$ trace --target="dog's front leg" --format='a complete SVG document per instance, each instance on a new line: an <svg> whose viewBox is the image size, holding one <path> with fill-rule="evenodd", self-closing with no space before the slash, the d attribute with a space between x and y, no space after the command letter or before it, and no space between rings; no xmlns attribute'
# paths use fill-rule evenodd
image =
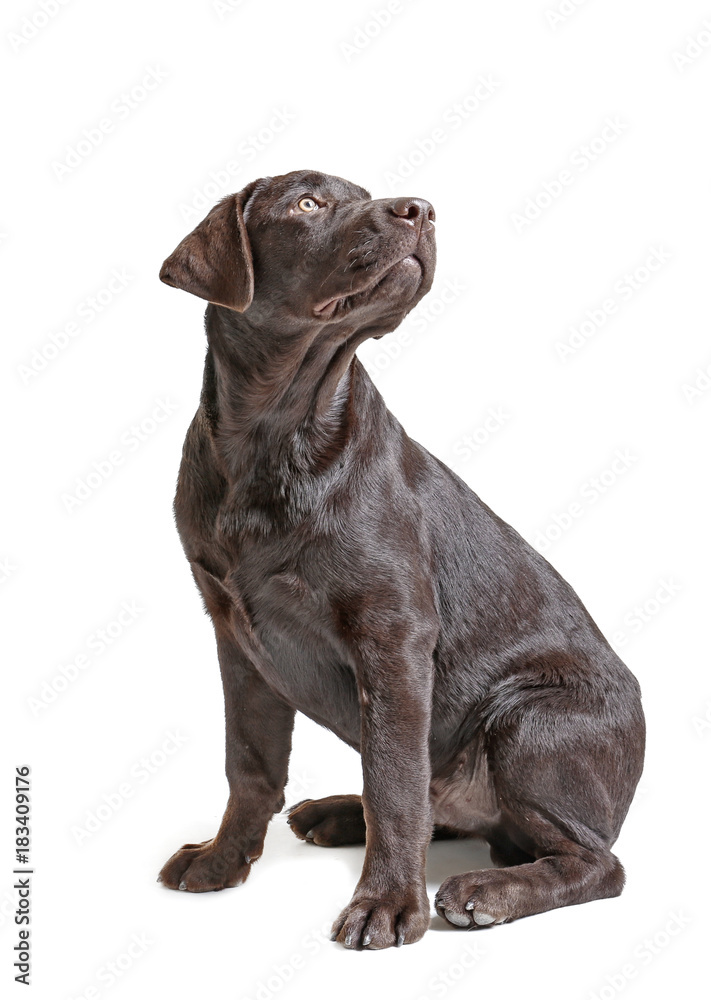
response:
<svg viewBox="0 0 711 1000"><path fill-rule="evenodd" d="M295 711L272 692L246 659L235 642L218 632L218 653L225 697L226 746L226 771L229 787L229 800L219 829L214 839L198 844L186 844L167 861L159 877L166 887L194 892L211 891L242 884L248 876L252 865L261 855L269 820L284 804L283 791L286 781Z"/></svg>
<svg viewBox="0 0 711 1000"><path fill-rule="evenodd" d="M433 665L431 659L418 654L394 662L376 657L356 669L361 707L361 752L364 782L363 805L366 824L366 853L362 874L351 901L334 923L332 937L350 948L378 949L417 941L425 934L430 918L425 879L426 852L431 837L432 825L429 792L430 777L429 740Z"/></svg>

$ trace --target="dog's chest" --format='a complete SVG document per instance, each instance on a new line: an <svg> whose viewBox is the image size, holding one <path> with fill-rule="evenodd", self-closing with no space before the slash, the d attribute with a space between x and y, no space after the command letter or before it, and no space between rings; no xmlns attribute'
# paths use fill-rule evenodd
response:
<svg viewBox="0 0 711 1000"><path fill-rule="evenodd" d="M258 566L250 565L249 560L243 561L241 571L234 573L232 579L238 581L251 626L263 653L256 664L266 682L298 710L329 728L354 746L358 743L360 728L360 708L354 674L348 662L348 654L338 641L327 593L296 567L267 570L263 553Z"/></svg>
<svg viewBox="0 0 711 1000"><path fill-rule="evenodd" d="M344 642L340 639L334 605L345 572L341 541L333 530L325 534L321 525L319 498L315 496L297 512L290 508L286 517L273 506L245 503L243 490L227 489L218 494L202 492L202 484L208 477L185 474L183 488L194 502L186 502L182 495L176 509L180 511L179 526L212 618L231 631L235 645L241 648L266 681L286 702L332 730L354 746L360 738L360 712L355 679ZM195 521L197 511L202 519Z"/></svg>
<svg viewBox="0 0 711 1000"><path fill-rule="evenodd" d="M332 639L331 616L328 604L323 595L294 569L263 573L258 579L246 582L245 588L252 626L267 650L290 647L313 651L317 648L327 649L335 655Z"/></svg>

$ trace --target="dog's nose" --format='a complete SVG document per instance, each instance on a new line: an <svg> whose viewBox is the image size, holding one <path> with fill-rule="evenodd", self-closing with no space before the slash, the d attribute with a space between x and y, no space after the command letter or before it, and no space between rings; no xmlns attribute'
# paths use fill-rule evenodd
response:
<svg viewBox="0 0 711 1000"><path fill-rule="evenodd" d="M421 228L426 220L432 226L435 220L435 213L431 204L425 200L416 198L400 198L393 201L389 206L391 213L418 228Z"/></svg>

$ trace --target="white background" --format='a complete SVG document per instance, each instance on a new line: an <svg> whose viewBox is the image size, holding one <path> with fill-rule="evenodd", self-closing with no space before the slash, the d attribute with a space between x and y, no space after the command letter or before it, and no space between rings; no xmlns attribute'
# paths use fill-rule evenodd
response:
<svg viewBox="0 0 711 1000"><path fill-rule="evenodd" d="M4 125L2 205L4 506L0 544L5 645L0 899L3 988L25 995L13 981L12 788L15 764L33 768L33 988L36 998L344 996L558 998L660 997L689 990L700 972L709 884L705 880L711 689L708 679L708 577L709 275L711 12L708 2L570 1L556 24L554 3L411 0L378 24L371 18L387 3L243 2L217 11L210 1L69 0L48 18L31 2L6 2L2 14ZM472 935L434 919L422 943L382 953L350 953L321 936L353 891L363 850L323 850L295 841L281 815L271 825L264 855L244 888L203 896L165 891L154 879L165 859L183 843L213 836L225 802L221 690L211 634L172 524L171 501L184 433L197 404L204 350L203 303L158 283L159 264L219 197L259 176L307 167L341 175L384 195L426 196L436 207L439 262L435 287L401 331L360 349L388 403L414 437L455 466L484 500L542 549L571 583L641 681L650 734L645 775L616 849L629 873L623 897L556 911ZM299 719L287 800L360 789L359 759L327 732ZM489 863L486 848L467 842L432 846L429 875L431 897L446 875ZM563 360L559 346L611 297L615 311ZM104 118L111 130L67 171L60 166ZM79 481L108 462L113 473L68 510ZM113 268L126 276L93 315L88 300L109 286ZM91 835L77 834L102 805L105 819ZM164 421L150 423L159 400L170 401ZM644 268L652 248L665 260L654 272ZM559 191L552 182L565 169L572 181ZM124 601L138 609L114 626ZM134 934L146 942L123 959ZM150 68L161 81L139 90ZM124 967L112 982L108 962Z"/></svg>

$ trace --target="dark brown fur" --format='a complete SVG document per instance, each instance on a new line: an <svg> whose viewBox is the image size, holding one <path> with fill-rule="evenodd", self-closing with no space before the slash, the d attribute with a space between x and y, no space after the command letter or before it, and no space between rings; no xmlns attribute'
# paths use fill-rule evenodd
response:
<svg viewBox="0 0 711 1000"><path fill-rule="evenodd" d="M433 210L420 199L372 200L366 191L338 178L304 171L258 181L218 204L163 264L162 280L207 299L207 355L201 403L186 439L175 505L179 534L216 633L226 712L226 768L231 796L214 840L181 848L165 865L160 876L167 887L201 892L241 884L260 855L269 819L282 808L294 716L298 709L362 753L364 796L334 796L293 806L288 818L295 835L321 845L366 842L364 868L352 900L334 924L334 936L348 947L380 948L418 940L430 924L424 860L432 833L484 837L499 868L453 875L438 889L436 910L455 926L480 927L621 892L624 870L611 852L643 768L644 725L637 682L609 646L574 592L536 551L486 507L461 479L406 435L354 355L360 342L392 331L431 287L435 259Z"/></svg>

